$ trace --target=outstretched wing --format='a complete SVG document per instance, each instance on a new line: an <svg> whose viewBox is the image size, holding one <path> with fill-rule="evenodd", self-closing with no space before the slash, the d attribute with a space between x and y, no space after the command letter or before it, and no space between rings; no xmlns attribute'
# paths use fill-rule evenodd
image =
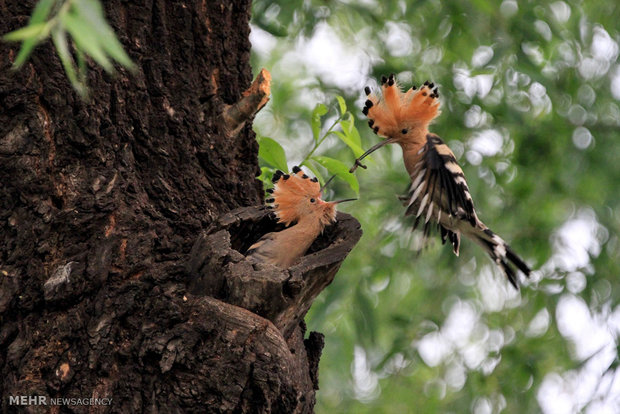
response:
<svg viewBox="0 0 620 414"><path fill-rule="evenodd" d="M428 235L431 223L439 223L443 243L449 238L456 254L458 254L459 242L458 222L468 222L472 227L476 226L477 221L471 196L462 170L458 164L454 155L447 145L436 135L428 134L426 143L419 151L420 158L411 175L412 183L406 198L407 215L416 215L416 227L422 220L424 224L424 233Z"/></svg>

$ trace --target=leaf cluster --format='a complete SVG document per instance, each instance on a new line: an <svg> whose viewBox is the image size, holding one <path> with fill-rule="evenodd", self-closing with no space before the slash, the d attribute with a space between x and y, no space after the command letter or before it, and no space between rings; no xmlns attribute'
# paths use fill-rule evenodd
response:
<svg viewBox="0 0 620 414"><path fill-rule="evenodd" d="M16 42L22 42L21 47L13 63L13 69L20 69L30 56L37 45L50 37L68 78L76 92L84 99L88 97L86 57L90 57L108 73L115 74L114 61L129 70L135 70L135 65L125 51L110 25L106 21L101 3L97 0L40 0L35 7L27 26L8 33L1 38L5 41Z"/></svg>
<svg viewBox="0 0 620 414"><path fill-rule="evenodd" d="M328 114L328 107L321 103L317 104L311 113L310 119L313 141L313 145L303 159L295 165L306 166L318 179L322 185L326 182L325 174L334 175L347 183L351 190L359 195L359 183L356 176L349 172L350 166L336 158L316 154L318 150L328 137L335 136L347 146L356 157L360 156L363 152L361 145L361 138L355 124L353 115L348 110L344 98L337 96L337 102L336 117L329 127L322 126L322 118ZM288 172L288 163L285 151L277 141L269 137L258 135L259 147L259 157L265 165L261 167L261 174L259 178L266 184L270 184L271 177L277 169Z"/></svg>

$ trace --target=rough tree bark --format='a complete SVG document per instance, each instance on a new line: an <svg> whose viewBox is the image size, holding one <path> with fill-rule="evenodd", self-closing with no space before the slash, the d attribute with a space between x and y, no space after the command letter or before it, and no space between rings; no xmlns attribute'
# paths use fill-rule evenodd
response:
<svg viewBox="0 0 620 414"><path fill-rule="evenodd" d="M223 125L240 114L222 111L239 100L251 83L249 31L250 1L105 1L106 15L139 69L136 74L111 77L93 66L88 77L93 99L82 103L71 89L49 42L36 49L28 64L18 72L9 71L18 46L0 43L0 376L1 411L10 413L18 407L9 404L9 396L112 398L112 406L54 406L52 412L311 412L315 401L317 366L324 338L315 332L304 339L303 317L317 294L331 281L340 263L361 235L357 221L343 213L296 266L287 270L247 262L242 254L253 241L277 226L267 210L257 206L262 203L262 187L258 181L257 148L250 120L237 129ZM25 25L35 0L7 0L0 2L0 34ZM24 408L31 412L48 412L49 408L35 405Z"/></svg>

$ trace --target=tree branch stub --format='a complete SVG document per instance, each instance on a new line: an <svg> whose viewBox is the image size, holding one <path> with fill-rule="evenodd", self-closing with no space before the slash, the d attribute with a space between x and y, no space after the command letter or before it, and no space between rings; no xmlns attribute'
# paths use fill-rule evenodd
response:
<svg viewBox="0 0 620 414"><path fill-rule="evenodd" d="M235 136L243 126L249 120L268 102L270 93L271 75L267 70L263 68L247 90L243 92L243 96L239 101L232 105L226 106L222 114L225 130L228 136Z"/></svg>

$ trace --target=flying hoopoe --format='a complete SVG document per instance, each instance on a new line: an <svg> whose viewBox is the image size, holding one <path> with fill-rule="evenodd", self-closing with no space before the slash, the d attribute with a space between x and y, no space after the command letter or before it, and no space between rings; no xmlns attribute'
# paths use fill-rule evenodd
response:
<svg viewBox="0 0 620 414"><path fill-rule="evenodd" d="M325 227L336 220L336 207L338 203L354 200L350 199L328 202L321 200L322 189L317 178L311 178L302 171L300 167L295 166L290 174L286 174L279 170L273 175L274 188L266 190L273 196L265 201L273 204L279 222L288 226L295 221L296 224L281 231L268 233L250 247L246 256L284 268L288 268L304 255L308 249Z"/></svg>
<svg viewBox="0 0 620 414"><path fill-rule="evenodd" d="M359 161L384 145L395 143L401 145L405 165L412 182L407 196L401 198L407 208L406 215L416 215L415 228L423 221L424 235L428 236L432 223L437 224L441 235L443 245L448 239L452 245L454 252L458 257L461 233L483 248L503 271L512 285L518 289L518 282L514 270L509 263L513 264L529 278L530 269L512 250L501 237L495 234L477 217L464 174L451 150L437 135L429 132L428 125L440 113L439 109L438 90L433 83L426 82L418 89L414 86L403 94L392 73L388 78L382 77L382 99L371 93L370 87L366 87L365 92L368 97L363 112L369 119L368 124L376 134L387 138L371 148L356 160L351 172L359 166L366 168Z"/></svg>

